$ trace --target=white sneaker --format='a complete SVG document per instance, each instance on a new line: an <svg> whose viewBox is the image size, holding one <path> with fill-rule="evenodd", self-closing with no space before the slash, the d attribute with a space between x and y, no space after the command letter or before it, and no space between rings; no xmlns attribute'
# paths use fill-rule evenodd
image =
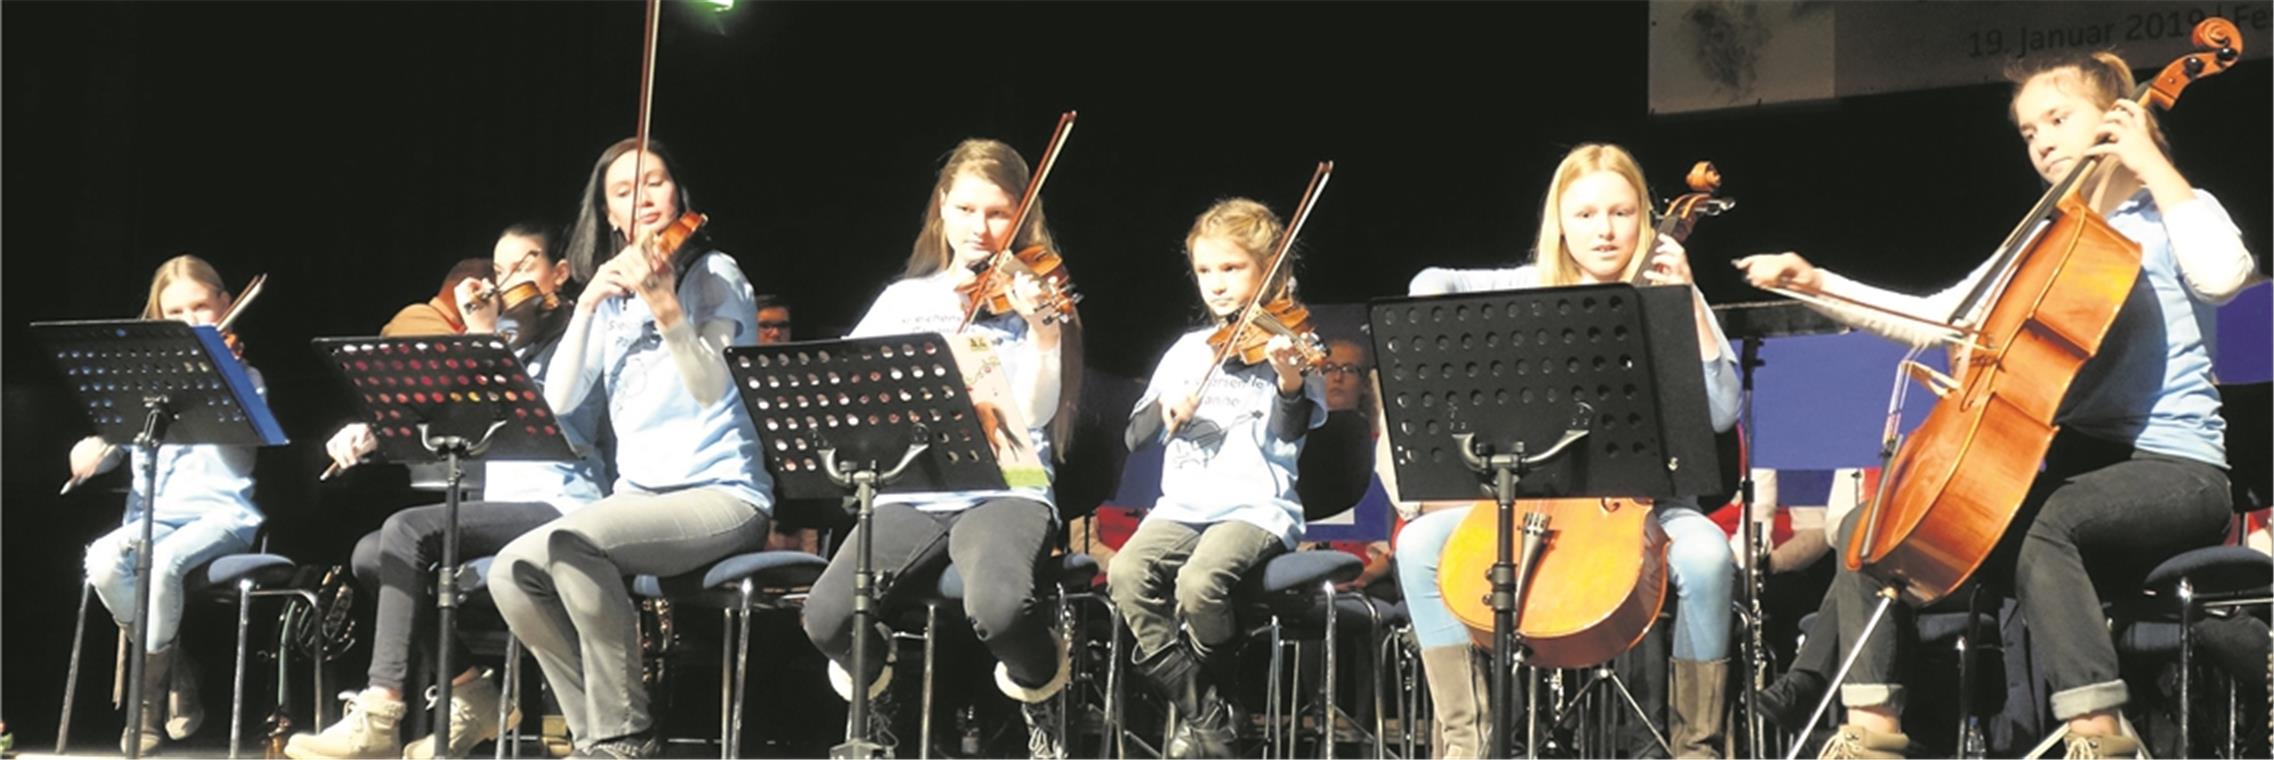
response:
<svg viewBox="0 0 2274 760"><path fill-rule="evenodd" d="M451 757L467 757L476 744L497 738L502 730L496 716L502 700L500 690L490 678L491 673L485 671L482 676L467 684L453 687L451 715ZM434 757L435 737L431 734L405 746L401 756L407 760L428 760ZM506 719L510 723L518 723L521 717L518 708ZM431 688L428 704L432 704L434 694Z"/></svg>
<svg viewBox="0 0 2274 760"><path fill-rule="evenodd" d="M389 696L386 690L371 687L358 694L345 696L347 709L344 717L321 732L295 734L286 742L285 755L296 760L330 760L336 758L394 758L400 754L398 726L407 708L403 702Z"/></svg>

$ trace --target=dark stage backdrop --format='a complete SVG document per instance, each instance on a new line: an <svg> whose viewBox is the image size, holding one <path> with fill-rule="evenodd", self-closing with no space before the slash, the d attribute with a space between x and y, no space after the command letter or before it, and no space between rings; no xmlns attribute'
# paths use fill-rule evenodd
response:
<svg viewBox="0 0 2274 760"><path fill-rule="evenodd" d="M1677 117L1646 114L1646 8L1639 4L744 3L725 14L675 3L663 27L653 124L684 165L682 181L758 288L793 301L802 338L851 324L902 265L939 157L964 136L998 137L1036 157L1059 111L1079 108L1082 118L1046 195L1048 216L1084 292L1092 366L1139 378L1197 311L1179 249L1189 221L1216 198L1246 194L1288 211L1319 159L1339 167L1307 231L1300 277L1308 297L1326 303L1394 294L1423 265L1505 266L1526 256L1550 169L1573 144L1613 140L1636 151L1663 199L1694 160L1716 160L1738 210L1702 224L1690 245L1705 293L1718 303L1760 299L1724 263L1742 254L1793 249L1863 280L1919 290L1951 283L1995 244L2040 191L2006 115L2006 87L1989 85ZM410 500L398 474L360 473L317 487L322 442L350 412L307 344L314 336L370 334L399 307L429 297L452 260L485 255L498 228L523 217L566 223L593 157L634 128L641 8L637 3L9 3L5 4L5 431L4 632L0 711L34 747L50 729L82 544L118 520L117 496L98 487L58 500L68 444L87 430L27 340L28 321L134 315L155 264L181 251L208 257L233 284L265 271L270 288L240 327L293 445L261 454L259 495L278 551L341 563L355 537ZM2222 198L2261 257L2269 252L2269 66L2258 59L2193 89L2166 122L2183 172Z"/></svg>

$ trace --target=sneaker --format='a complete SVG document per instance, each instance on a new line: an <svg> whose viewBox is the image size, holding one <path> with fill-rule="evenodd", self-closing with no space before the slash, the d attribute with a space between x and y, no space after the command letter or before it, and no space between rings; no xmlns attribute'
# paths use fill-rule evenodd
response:
<svg viewBox="0 0 2274 760"><path fill-rule="evenodd" d="M897 659L895 647L887 647L886 663L879 675L869 686L869 712L866 733L870 740L889 752L898 744L893 728L894 704L893 691L890 687ZM850 704L852 697L852 677L842 665L831 660L828 667L828 678L837 695ZM848 739L856 729L852 725L848 707Z"/></svg>
<svg viewBox="0 0 2274 760"><path fill-rule="evenodd" d="M2101 758L2138 757L2142 748L2136 739L2123 736L2083 736L2072 733L2065 737L2066 751L2065 757L2071 760L2095 760Z"/></svg>
<svg viewBox="0 0 2274 760"><path fill-rule="evenodd" d="M1825 743L1819 755L1820 760L1898 760L1905 757L1909 746L1907 735L1899 733L1882 733L1851 724L1843 724Z"/></svg>
<svg viewBox="0 0 2274 760"><path fill-rule="evenodd" d="M571 757L592 758L610 758L615 759L655 757L660 754L662 744L659 736L653 730L596 742Z"/></svg>
<svg viewBox="0 0 2274 760"><path fill-rule="evenodd" d="M1039 702L1021 704L1021 711L1027 726L1029 737L1029 756L1034 760L1061 760L1066 757L1061 733L1062 717L1059 699L1047 699Z"/></svg>
<svg viewBox="0 0 2274 760"><path fill-rule="evenodd" d="M393 758L400 755L398 725L407 710L403 702L389 696L387 690L371 687L358 694L343 695L347 708L345 716L318 734L302 733L293 735L286 743L285 755L296 760L329 760L335 758Z"/></svg>
<svg viewBox="0 0 2274 760"><path fill-rule="evenodd" d="M451 757L467 757L475 745L498 737L502 728L496 717L502 699L498 687L489 678L491 674L485 671L481 677L467 684L453 687L451 717ZM431 734L405 746L401 756L407 760L427 760L434 757L435 737ZM516 709L506 720L510 723L518 723L521 717ZM437 694L430 688L427 703L431 706Z"/></svg>

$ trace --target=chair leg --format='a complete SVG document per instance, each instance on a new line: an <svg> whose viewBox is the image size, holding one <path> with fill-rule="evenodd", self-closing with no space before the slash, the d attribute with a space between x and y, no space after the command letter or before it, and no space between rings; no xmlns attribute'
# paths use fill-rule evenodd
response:
<svg viewBox="0 0 2274 760"><path fill-rule="evenodd" d="M518 706L519 695L518 663L520 652L519 640L508 631L502 671L504 681L502 685L498 716L499 734L494 751L494 760L504 760L507 756L508 747L512 746L514 755L518 758L519 725L511 720L514 708Z"/></svg>
<svg viewBox="0 0 2274 760"><path fill-rule="evenodd" d="M1321 655L1323 661L1321 670L1323 698L1321 718L1321 755L1324 760L1335 760L1336 711L1337 707L1336 694L1338 685L1336 678L1338 601L1332 581L1322 582L1322 595L1326 603L1326 627Z"/></svg>
<svg viewBox="0 0 2274 760"><path fill-rule="evenodd" d="M740 593L739 625L736 632L738 649L734 663L734 697L728 758L740 757L743 719L747 689L747 669L749 656L754 584L748 578L741 582Z"/></svg>
<svg viewBox="0 0 2274 760"><path fill-rule="evenodd" d="M55 753L60 755L66 751L69 737L82 651L87 614L92 594L92 585L82 580L81 594L75 623L70 655L57 730Z"/></svg>
<svg viewBox="0 0 2274 760"><path fill-rule="evenodd" d="M733 634L735 624L734 609L722 609L722 626L720 639L721 651L720 663L719 722L719 749L722 759L733 757L729 750L732 713L732 688Z"/></svg>
<svg viewBox="0 0 2274 760"><path fill-rule="evenodd" d="M1116 609L1107 601L1106 606L1109 629L1108 660L1106 679L1105 702L1105 718L1111 737L1108 754L1117 760L1127 760L1127 746L1122 712L1124 708L1121 623Z"/></svg>
<svg viewBox="0 0 2274 760"><path fill-rule="evenodd" d="M1283 708L1282 700L1283 640L1279 617L1275 614L1270 617L1268 642L1270 647L1269 665L1267 669L1269 680L1266 699L1267 707L1265 730L1266 740L1266 758L1288 758L1287 747L1281 746L1282 736L1279 722L1286 712Z"/></svg>
<svg viewBox="0 0 2274 760"><path fill-rule="evenodd" d="M926 616L923 637L923 667L920 702L919 755L920 760L929 760L932 743L932 717L934 705L933 678L936 637L938 622L938 602L926 604Z"/></svg>
<svg viewBox="0 0 2274 760"><path fill-rule="evenodd" d="M2179 742L2177 755L2181 757L2193 757L2192 730L2191 718L2193 655L2191 628L2196 612L2196 601L2191 579L2183 576L2178 582L2177 593L2180 610L2179 630L2180 638L2178 688L2178 712L2177 717Z"/></svg>
<svg viewBox="0 0 2274 760"><path fill-rule="evenodd" d="M249 606L253 583L247 579L238 582L237 645L232 694L230 737L228 757L234 760L240 755L243 721L243 701L248 653L249 621ZM284 655L279 652L280 661Z"/></svg>

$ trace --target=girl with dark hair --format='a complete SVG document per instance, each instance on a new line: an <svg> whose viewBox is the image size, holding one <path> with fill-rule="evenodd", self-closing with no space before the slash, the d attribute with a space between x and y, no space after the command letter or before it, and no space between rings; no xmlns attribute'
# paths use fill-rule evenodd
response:
<svg viewBox="0 0 2274 760"><path fill-rule="evenodd" d="M643 154L632 139L606 149L593 166L569 245L569 261L587 285L553 360L559 368L543 391L556 414L578 409L589 396L602 397L616 445L613 494L516 539L497 554L488 583L497 606L513 631L536 656L582 754L603 757L647 757L659 751L643 675L636 609L622 578L642 574L669 576L692 571L729 554L755 550L765 542L772 504L771 479L758 463L759 436L731 386L722 350L756 339L754 291L733 259L692 237L671 251L657 240L690 209L669 155L652 142Z"/></svg>
<svg viewBox="0 0 2274 760"><path fill-rule="evenodd" d="M296 733L284 747L291 758L435 757L432 735L401 747L397 724L408 708L403 693L414 653L433 647L433 565L440 561L447 511L441 504L399 510L357 544L352 563L357 577L377 598L368 687L348 699L346 715L320 733ZM578 459L565 462L485 462L482 499L461 504L458 518L459 556L470 559L494 554L516 537L604 497L603 465L600 442L601 397L594 393L574 409L556 415ZM553 309L574 309L574 303L559 299L570 271L544 227L525 223L508 227L496 241L490 261L492 277L470 278L453 290L468 333L496 333L500 316L497 292L527 281L554 301ZM466 666L453 679L449 757L463 757L478 743L498 736L498 686L471 663L460 642L451 640L450 662ZM356 422L343 428L326 445L335 467L345 470L378 449L370 425ZM551 379L559 334L518 346L516 353L540 387Z"/></svg>
<svg viewBox="0 0 2274 760"><path fill-rule="evenodd" d="M2010 112L2032 166L2047 183L2060 182L2080 160L2106 157L2099 193L2086 195L2108 225L2140 246L2141 271L2098 351L2080 369L2055 415L2059 427L2041 472L1997 551L1981 566L1984 573L2010 582L2050 680L2052 715L2067 722L2069 758L2131 756L2141 748L2135 738L2120 735L2118 712L2130 700L2095 587L2136 589L2150 569L2174 555L2221 540L2230 512L2223 419L2207 343L2218 307L2247 286L2256 267L2230 217L2209 193L2192 187L2171 163L2151 113L2126 97L2135 89L2129 66L2111 53L2056 58L2015 73ZM1823 757L1901 757L1910 747L1901 730L1903 655L1915 633L1906 607L1899 604L1867 640L1841 692L1847 720L1823 749ZM1763 695L1763 704L1787 723L1805 715L1821 695L1838 654L1857 646L1880 585L1843 565L1820 610L1838 636L1813 637L1794 667ZM1962 298L1991 270L1994 259L1948 290L1922 298L1870 287L1816 267L1796 254L1749 256L1734 263L1754 285L1829 294L1907 314L1954 317ZM1917 344L1933 340L1911 326L1860 308L1824 305L1826 314L1884 336ZM1841 536L1854 529L1860 510L1841 525Z"/></svg>

